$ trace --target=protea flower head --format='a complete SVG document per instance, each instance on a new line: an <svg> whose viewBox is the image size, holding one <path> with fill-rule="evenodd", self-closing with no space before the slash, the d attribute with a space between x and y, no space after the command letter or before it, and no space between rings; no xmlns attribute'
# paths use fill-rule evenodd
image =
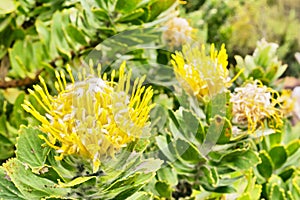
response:
<svg viewBox="0 0 300 200"><path fill-rule="evenodd" d="M234 93L231 94L230 100L232 104L233 119L233 123L234 123L240 126L247 126L249 134L253 132L260 126L264 126L264 120L269 118L269 124L271 128L280 127L283 123L282 118L282 114L281 110L276 106L281 103L273 96L279 96L277 92L270 88L263 85L260 81L255 81L252 83L248 83L242 87L235 88Z"/></svg>
<svg viewBox="0 0 300 200"><path fill-rule="evenodd" d="M66 67L72 83L67 85L66 76L62 71L56 71L56 79L55 86L59 94L55 96L50 95L44 79L40 77L41 86L35 85L33 90L28 90L43 108L46 112L45 116L38 112L32 104L28 100L23 104L23 108L41 122L40 128L47 136L40 136L49 146L55 149L60 154L56 159L61 159L66 155L71 155L75 154L93 161L93 171L98 171L101 162L101 158L112 156L121 148L140 137L146 130L149 125L148 118L150 110L155 106L151 102L153 91L151 87L145 88L142 84L146 77L138 78L134 81L133 88L130 83L131 71L125 74L125 62L120 66L118 82L113 81L117 72L112 71L110 80L107 80L107 75L100 76L100 69L97 76L91 68L91 75L86 75L85 70L78 75L80 81L75 81L70 66Z"/></svg>
<svg viewBox="0 0 300 200"><path fill-rule="evenodd" d="M162 36L165 42L166 41L170 47L175 48L173 47L178 47L188 42L192 41L194 29L190 26L189 22L184 18L179 17L175 17L166 23L165 28L166 28Z"/></svg>
<svg viewBox="0 0 300 200"><path fill-rule="evenodd" d="M229 76L229 72L227 68L228 63L227 59L228 59L224 43L221 47L220 51L216 51L213 43L210 48L210 55L206 55L205 47L203 44L200 50L198 47L189 48L191 46L183 46L182 52L176 52L174 55L173 53L171 62L174 68L175 73L176 77L179 81L183 88L190 94L195 96L199 99L209 99L214 96L220 93L225 91L231 84Z"/></svg>

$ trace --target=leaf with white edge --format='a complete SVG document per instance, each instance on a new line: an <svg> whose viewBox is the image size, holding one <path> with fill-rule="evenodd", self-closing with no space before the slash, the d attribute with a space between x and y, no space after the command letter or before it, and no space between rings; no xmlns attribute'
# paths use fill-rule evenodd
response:
<svg viewBox="0 0 300 200"><path fill-rule="evenodd" d="M218 175L216 169L217 168L211 168L205 165L201 167L200 170L201 173L200 180L201 181L205 184L209 184L210 187L216 187L218 184L219 180Z"/></svg>
<svg viewBox="0 0 300 200"><path fill-rule="evenodd" d="M26 199L22 194L15 186L6 173L3 167L0 167L0 199L7 199L11 200L15 199L17 200Z"/></svg>
<svg viewBox="0 0 300 200"><path fill-rule="evenodd" d="M88 44L82 31L81 31L77 28L74 26L70 24L66 27L66 31L69 37L75 42L77 42L81 44L82 45L88 45Z"/></svg>
<svg viewBox="0 0 300 200"><path fill-rule="evenodd" d="M271 177L273 170L273 164L269 155L266 151L262 150L264 151L260 152L260 155L259 155L262 162L257 166L258 171L264 178L269 179L267 178Z"/></svg>
<svg viewBox="0 0 300 200"><path fill-rule="evenodd" d="M170 185L165 181L158 181L155 183L155 187L156 191L161 195L159 196L170 199L172 195L172 189Z"/></svg>
<svg viewBox="0 0 300 200"><path fill-rule="evenodd" d="M259 157L256 152L253 151L249 149L237 149L235 150L230 152L224 155L220 161L220 164L224 166L227 166L232 169L239 170L247 170L257 165L260 161Z"/></svg>
<svg viewBox="0 0 300 200"><path fill-rule="evenodd" d="M178 154L181 158L187 162L196 164L197 163L206 162L206 158L202 155L201 154L198 149L194 146L193 145L192 143L184 141L184 140L179 139L177 140L176 141L176 150Z"/></svg>
<svg viewBox="0 0 300 200"><path fill-rule="evenodd" d="M106 188L101 193L101 198L98 199L124 199L132 195L133 195L134 192L138 191L141 187L147 183L153 178L155 174L153 173L143 174L145 173L136 173L132 175L118 180L112 183L109 183L109 181L105 179L105 175L101 178L107 182L103 187L107 184L108 184Z"/></svg>
<svg viewBox="0 0 300 200"><path fill-rule="evenodd" d="M134 172L141 172L146 173L155 172L160 168L163 163L163 161L158 159L149 158L149 159L144 160L137 166L133 169L131 170Z"/></svg>
<svg viewBox="0 0 300 200"><path fill-rule="evenodd" d="M153 195L150 194L145 192L137 192L135 193L131 196L126 199L127 200L138 200L153 199Z"/></svg>
<svg viewBox="0 0 300 200"><path fill-rule="evenodd" d="M163 167L157 171L157 175L159 179L159 180L163 181L163 180L168 182L171 186L176 186L178 183L178 179L177 174L173 168L167 167Z"/></svg>
<svg viewBox="0 0 300 200"><path fill-rule="evenodd" d="M294 154L300 147L300 140L296 140L291 142L287 145L286 151L287 149L288 156L290 156Z"/></svg>
<svg viewBox="0 0 300 200"><path fill-rule="evenodd" d="M32 173L32 172L27 165L22 164L20 161L15 158L8 160L3 166L7 173L7 174L11 180L19 190L24 196L27 199L40 199L51 195L60 196L66 196L70 191L70 189L66 188L59 188L57 184L50 180L45 178L42 178Z"/></svg>
<svg viewBox="0 0 300 200"><path fill-rule="evenodd" d="M63 188L73 187L74 186L79 185L90 180L91 179L95 178L95 176L88 176L86 177L79 177L69 182L65 183L63 183L59 181L59 186Z"/></svg>
<svg viewBox="0 0 300 200"><path fill-rule="evenodd" d="M274 184L273 184L271 188L271 192L270 193L269 198L273 200L286 200L286 197L284 189L279 187L278 185Z"/></svg>
<svg viewBox="0 0 300 200"><path fill-rule="evenodd" d="M235 200L252 200L249 192L245 193L244 193Z"/></svg>
<svg viewBox="0 0 300 200"><path fill-rule="evenodd" d="M144 14L144 10L141 8L139 8L123 16L116 21L120 23L122 22L126 22L131 21L136 19Z"/></svg>
<svg viewBox="0 0 300 200"><path fill-rule="evenodd" d="M31 168L38 167L42 167L45 163L46 157L49 152L49 148L48 147L44 147L42 146L45 142L38 137L38 135L44 134L40 131L32 127L24 127L24 125L21 129L19 138L18 139L16 146L16 155L19 160L24 163L28 164Z"/></svg>
<svg viewBox="0 0 300 200"><path fill-rule="evenodd" d="M133 11L141 1L142 0L133 0L129 1L125 0L118 0L116 4L115 10L119 11L123 13L128 13Z"/></svg>
<svg viewBox="0 0 300 200"><path fill-rule="evenodd" d="M166 138L167 137L161 136L157 136L155 139L158 146L160 150L170 161L174 161L177 160L176 156L174 151L172 151L172 148L170 144L168 144L168 142Z"/></svg>
<svg viewBox="0 0 300 200"><path fill-rule="evenodd" d="M293 197L296 199L300 199L300 189L299 184L300 186L300 181L298 180L297 182L296 176L292 181L292 185L291 189ZM299 177L298 178L299 180Z"/></svg>

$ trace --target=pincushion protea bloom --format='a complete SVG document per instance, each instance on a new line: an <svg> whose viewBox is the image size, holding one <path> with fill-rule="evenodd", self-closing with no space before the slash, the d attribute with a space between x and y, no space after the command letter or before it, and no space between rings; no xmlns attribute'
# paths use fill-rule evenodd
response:
<svg viewBox="0 0 300 200"><path fill-rule="evenodd" d="M228 61L227 62L228 57L224 43L221 47L220 51L216 51L213 43L210 48L210 56L206 55L205 48L203 44L201 50L197 47L190 48L190 46L183 46L182 53L177 51L174 55L173 53L171 62L174 68L175 73L176 77L179 81L183 88L189 93L195 96L199 99L208 98L212 97L219 93L224 92L231 84L229 77L229 73L227 69Z"/></svg>
<svg viewBox="0 0 300 200"><path fill-rule="evenodd" d="M186 43L191 41L193 37L193 33L195 30L190 26L188 21L184 18L179 17L175 17L166 23L165 28L166 28L164 31L162 36L165 41L167 42L170 47L178 47Z"/></svg>
<svg viewBox="0 0 300 200"><path fill-rule="evenodd" d="M48 91L44 79L40 77L42 87L38 85L34 85L34 90L28 90L43 108L46 112L45 116L39 113L29 101L25 101L23 108L41 122L41 130L47 134L47 137L40 136L49 146L57 150L60 155L57 159L61 159L66 155L76 154L92 160L93 164L93 171L98 171L100 164L100 159L109 156L113 156L122 147L140 137L146 130L149 124L147 121L150 111L154 105L150 103L153 95L153 91L150 86L146 89L142 84L145 78L135 79L132 89L130 83L131 71L125 75L125 62L120 67L118 82L114 82L115 72L114 70L111 75L111 81L107 80L107 75L105 74L101 77L99 69L96 77L91 68L91 75L87 76L84 71L78 75L80 81L75 81L69 66L67 68L68 73L72 81L71 85L66 83L65 73L56 71L57 82L54 82L59 95L55 96L51 96Z"/></svg>
<svg viewBox="0 0 300 200"><path fill-rule="evenodd" d="M248 83L243 87L235 88L234 93L231 94L231 98L233 117L233 122L239 125L248 127L248 132L251 133L255 131L259 126L264 126L264 119L269 119L270 123L269 124L271 128L278 127L282 126L282 113L279 108L275 108L280 102L274 98L275 93L278 97L278 93L272 89L265 86L259 81L255 81L252 83Z"/></svg>

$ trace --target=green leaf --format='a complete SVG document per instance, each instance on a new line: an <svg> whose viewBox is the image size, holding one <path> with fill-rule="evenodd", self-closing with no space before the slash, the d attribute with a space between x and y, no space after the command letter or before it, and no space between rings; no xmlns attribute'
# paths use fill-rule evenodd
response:
<svg viewBox="0 0 300 200"><path fill-rule="evenodd" d="M273 78L273 81L277 80L286 70L288 67L288 65L286 64L284 65L280 65L278 68L276 73Z"/></svg>
<svg viewBox="0 0 300 200"><path fill-rule="evenodd" d="M259 200L261 195L262 189L262 185L254 185L254 187L250 189L250 190L243 194L239 197L238 196L237 200Z"/></svg>
<svg viewBox="0 0 300 200"><path fill-rule="evenodd" d="M9 49L9 56L12 69L10 72L13 76L18 77L24 78L26 77L26 73L27 69L26 69L25 65L20 57L20 55L23 55L23 50L24 48L23 43L24 45L23 41L17 40L19 41L16 41L11 49Z"/></svg>
<svg viewBox="0 0 300 200"><path fill-rule="evenodd" d="M69 23L69 17L58 11L53 14L52 21L50 41L50 55L53 59L54 58L58 56L58 52L62 54L62 56L64 56L71 59L70 48L65 38L65 35L62 28L62 24L66 24L65 25Z"/></svg>
<svg viewBox="0 0 300 200"><path fill-rule="evenodd" d="M284 147L285 146L276 146L272 148L269 152L269 154L274 165L274 169L276 169L280 167L284 164L287 159L288 155L287 156L287 152Z"/></svg>
<svg viewBox="0 0 300 200"><path fill-rule="evenodd" d="M199 151L192 143L184 141L184 140L179 139L177 140L176 141L176 150L179 156L180 154L181 158L188 162L195 163L193 164L205 162L206 160L204 156L202 156L202 155Z"/></svg>
<svg viewBox="0 0 300 200"><path fill-rule="evenodd" d="M278 67L281 67L277 65L272 65L272 66L268 68L266 73L265 75L265 79L272 81L275 81L275 76L278 70Z"/></svg>
<svg viewBox="0 0 300 200"><path fill-rule="evenodd" d="M264 77L264 73L265 73L263 69L260 67L256 67L258 68L253 69L249 75L249 77L253 77L255 79L262 79L260 78Z"/></svg>
<svg viewBox="0 0 300 200"><path fill-rule="evenodd" d="M103 192L103 199L124 199L130 196L144 185L150 181L154 176L154 173L149 173L147 174L139 172L131 175L130 176L121 178L110 184Z"/></svg>
<svg viewBox="0 0 300 200"><path fill-rule="evenodd" d="M288 156L290 156L294 154L300 147L300 140L294 140L296 141L291 141L287 146L286 151L287 149Z"/></svg>
<svg viewBox="0 0 300 200"><path fill-rule="evenodd" d="M260 185L255 185L252 191L250 191L250 196L253 198L250 200L259 200L261 195L262 190L262 186Z"/></svg>
<svg viewBox="0 0 300 200"><path fill-rule="evenodd" d="M11 117L10 119L11 123L14 127L18 128L22 125L27 125L27 120L25 119L24 112L25 112L23 108L20 106L22 105L24 101L25 95L24 93L20 93L20 94L16 99L14 103L13 112L11 113Z"/></svg>
<svg viewBox="0 0 300 200"><path fill-rule="evenodd" d="M163 181L167 181L168 184L172 186L176 186L178 183L178 179L177 174L173 168L167 167L163 167L157 171L157 175L159 180Z"/></svg>
<svg viewBox="0 0 300 200"><path fill-rule="evenodd" d="M218 174L215 168L213 167L211 168L205 165L203 165L199 170L201 174L200 175L199 179L202 183L207 184L211 187L217 187L219 181Z"/></svg>
<svg viewBox="0 0 300 200"><path fill-rule="evenodd" d="M194 176L197 172L196 168L189 166L191 165L186 165L189 163L184 163L186 162L179 160L177 160L169 163L171 167L172 166L175 169L178 174L186 176Z"/></svg>
<svg viewBox="0 0 300 200"><path fill-rule="evenodd" d="M208 187L205 185L203 185L203 188L208 191L219 193L235 193L236 191L236 189L234 187L230 186L220 186L216 188L212 188Z"/></svg>
<svg viewBox="0 0 300 200"><path fill-rule="evenodd" d="M121 12L124 13L128 13L133 11L142 0L129 0L131 1L123 0L117 0L116 6L115 8L116 10Z"/></svg>
<svg viewBox="0 0 300 200"><path fill-rule="evenodd" d="M199 120L191 111L183 110L182 113L182 118L181 127L184 127L185 132L188 132L184 134L188 140L189 138L192 139L196 133L200 125Z"/></svg>
<svg viewBox="0 0 300 200"><path fill-rule="evenodd" d="M222 118L223 122L220 123L223 123L222 131L218 139L217 144L225 144L229 142L232 136L232 127L231 123L227 118L223 117ZM217 123L215 119L213 122L213 123ZM213 126L217 126L217 124L216 124ZM211 125L212 127L212 124Z"/></svg>
<svg viewBox="0 0 300 200"><path fill-rule="evenodd" d="M101 8L95 8L92 10L95 15L99 20L104 21L109 20L110 16L109 16L107 11Z"/></svg>
<svg viewBox="0 0 300 200"><path fill-rule="evenodd" d="M45 163L46 157L50 149L42 146L45 142L38 137L38 135L44 134L42 132L34 128L30 127L22 127L20 133L20 135L17 142L16 149L16 155L17 157L20 161L25 163L33 168L38 167L42 167Z"/></svg>
<svg viewBox="0 0 300 200"><path fill-rule="evenodd" d="M57 55L55 54L49 54L51 53L50 50L51 35L50 28L47 27L42 21L38 20L36 20L35 27L36 25L36 29L38 33L38 35L40 40L43 45L43 51L45 58L49 59L50 57L50 55L53 56Z"/></svg>
<svg viewBox="0 0 300 200"><path fill-rule="evenodd" d="M294 172L296 172L296 170L294 166L290 166L292 167L289 167L280 173L279 175L282 179L283 181L287 181L289 179L293 176Z"/></svg>
<svg viewBox="0 0 300 200"><path fill-rule="evenodd" d="M9 138L8 129L6 124L7 122L7 118L5 114L4 114L0 116L0 133L4 135L3 136L7 138L8 136Z"/></svg>
<svg viewBox="0 0 300 200"><path fill-rule="evenodd" d="M0 133L0 161L5 160L13 156L14 154L14 144L6 137Z"/></svg>
<svg viewBox="0 0 300 200"><path fill-rule="evenodd" d="M282 139L282 137L283 133L281 132L275 132L275 133L268 135L267 139L268 138L270 142L268 150L269 149L270 149L274 147L275 146L279 145L281 143Z"/></svg>
<svg viewBox="0 0 300 200"><path fill-rule="evenodd" d="M172 148L171 144L168 144L168 142L166 138L167 137L161 136L157 136L155 139L158 146L160 150L170 161L174 161L177 160L176 153L175 153L173 148Z"/></svg>
<svg viewBox="0 0 300 200"><path fill-rule="evenodd" d="M5 102L4 104L5 99L3 93L2 95L2 91L0 91L0 115L2 115L2 112L3 114L5 107L4 109Z"/></svg>
<svg viewBox="0 0 300 200"><path fill-rule="evenodd" d="M165 107L161 105L157 104L156 105L151 111L150 113L151 123L151 124L155 131L158 132L164 129L167 121L168 119L168 113Z"/></svg>
<svg viewBox="0 0 300 200"><path fill-rule="evenodd" d="M300 189L299 184L300 186L299 176L294 178L293 177L292 183L292 187L290 188L293 196L295 199L296 200L296 199L300 199ZM297 179L298 177L298 182L296 181Z"/></svg>
<svg viewBox="0 0 300 200"><path fill-rule="evenodd" d="M83 33L78 28L73 25L69 24L66 28L66 31L69 37L75 42L77 42L82 45L88 45L88 44Z"/></svg>
<svg viewBox="0 0 300 200"><path fill-rule="evenodd" d="M158 16L164 11L171 7L176 1L177 0L155 0L153 4L149 5L151 12L147 14L151 16L148 17L148 21L152 21L153 20Z"/></svg>
<svg viewBox="0 0 300 200"><path fill-rule="evenodd" d="M71 182L64 183L60 182L62 183L59 183L59 186L63 188L72 187L78 185L79 185L90 180L91 179L96 178L93 176L90 176L86 177L79 177L75 179L70 181Z"/></svg>
<svg viewBox="0 0 300 200"><path fill-rule="evenodd" d="M116 21L118 22L128 22L133 20L136 19L144 14L144 10L140 8L138 9L137 9L132 12L121 17Z"/></svg>
<svg viewBox="0 0 300 200"><path fill-rule="evenodd" d="M242 195L237 198L237 200L252 200L249 192L245 193L242 194Z"/></svg>
<svg viewBox="0 0 300 200"><path fill-rule="evenodd" d="M16 2L12 0L7 0L3 1L0 1L0 15L4 15L15 11L17 7Z"/></svg>
<svg viewBox="0 0 300 200"><path fill-rule="evenodd" d="M279 187L277 184L273 184L271 190L269 198L273 200L286 200L286 197L284 189Z"/></svg>
<svg viewBox="0 0 300 200"><path fill-rule="evenodd" d="M156 172L161 166L163 162L162 160L152 158L148 158L150 159L143 160L136 166L132 172L141 172L145 173Z"/></svg>
<svg viewBox="0 0 300 200"><path fill-rule="evenodd" d="M185 134L184 136L184 132L180 126L179 122L178 121L175 116L176 115L172 115L174 116L174 119L172 119L172 116L169 122L169 127L173 137L175 138L173 139L186 139ZM169 111L169 114L173 112Z"/></svg>
<svg viewBox="0 0 300 200"><path fill-rule="evenodd" d="M156 192L157 191L160 195L161 197L170 198L171 198L172 194L172 190L171 186L166 182L164 181L157 181L155 185Z"/></svg>
<svg viewBox="0 0 300 200"><path fill-rule="evenodd" d="M260 152L259 156L261 159L261 164L257 165L257 169L261 176L262 175L264 178L269 179L267 178L271 177L273 170L273 164L271 158L267 152L263 150L264 151Z"/></svg>
<svg viewBox="0 0 300 200"><path fill-rule="evenodd" d="M6 162L3 166L7 174L11 180L19 190L24 196L27 199L40 199L51 195L62 196L66 196L70 191L70 189L57 187L57 184L47 179L43 178L40 177L32 173L32 172L28 166L28 165L21 163L18 159L14 158Z"/></svg>
<svg viewBox="0 0 300 200"><path fill-rule="evenodd" d="M11 180L10 180L9 176L7 176L6 172L5 172L3 167L0 167L0 199L7 199L11 200L16 199L16 200L21 199L26 199L15 186Z"/></svg>
<svg viewBox="0 0 300 200"><path fill-rule="evenodd" d="M128 200L139 200L152 199L152 195L148 193L144 192L137 192L135 193L131 196L125 199Z"/></svg>
<svg viewBox="0 0 300 200"><path fill-rule="evenodd" d="M259 157L256 152L253 151L249 149L238 149L231 151L221 157L220 164L223 166L227 166L232 169L237 170L247 170L257 165L260 161Z"/></svg>

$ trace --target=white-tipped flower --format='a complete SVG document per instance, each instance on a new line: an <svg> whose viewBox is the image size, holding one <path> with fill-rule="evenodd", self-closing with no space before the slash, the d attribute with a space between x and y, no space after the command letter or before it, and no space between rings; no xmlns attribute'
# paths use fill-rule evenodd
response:
<svg viewBox="0 0 300 200"><path fill-rule="evenodd" d="M233 123L242 126L248 125L248 132L254 132L259 126L263 126L264 122L264 119L271 119L274 123L276 127L282 125L281 113L280 110L275 107L278 102L273 96L276 92L276 91L263 85L260 82L256 81L253 83L247 83L244 87L240 87L236 88L233 94L231 94L231 99L233 115Z"/></svg>
<svg viewBox="0 0 300 200"><path fill-rule="evenodd" d="M185 18L176 17L167 22L165 31L163 33L163 37L164 41L166 41L170 47L178 47L181 45L191 41L192 39L193 28L191 27L189 23Z"/></svg>

